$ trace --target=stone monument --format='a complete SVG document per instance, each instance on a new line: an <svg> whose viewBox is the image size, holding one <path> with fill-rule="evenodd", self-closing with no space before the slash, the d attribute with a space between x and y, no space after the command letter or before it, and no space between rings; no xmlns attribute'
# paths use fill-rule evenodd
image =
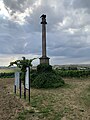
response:
<svg viewBox="0 0 90 120"><path fill-rule="evenodd" d="M42 18L41 25L42 23L42 57L38 58L40 59L40 64L44 64L42 63L47 64L49 65L49 59L51 59L47 57L46 52L46 23L47 25L46 19L46 15L43 14L40 18Z"/></svg>

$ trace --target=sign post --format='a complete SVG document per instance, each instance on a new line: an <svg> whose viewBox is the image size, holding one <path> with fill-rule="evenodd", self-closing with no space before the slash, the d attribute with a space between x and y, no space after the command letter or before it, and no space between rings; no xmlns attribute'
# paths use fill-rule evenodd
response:
<svg viewBox="0 0 90 120"><path fill-rule="evenodd" d="M21 77L20 80L20 87L19 85L20 93L20 99L21 97Z"/></svg>
<svg viewBox="0 0 90 120"><path fill-rule="evenodd" d="M30 103L30 69L29 65L26 69L26 70L25 83L25 87L28 91L29 101Z"/></svg>
<svg viewBox="0 0 90 120"><path fill-rule="evenodd" d="M16 93L16 89L19 89L20 85L20 73L19 72L15 72L15 78L14 91L15 95Z"/></svg>
<svg viewBox="0 0 90 120"><path fill-rule="evenodd" d="M26 69L25 82L25 88L28 89L29 89L29 67L26 68Z"/></svg>
<svg viewBox="0 0 90 120"><path fill-rule="evenodd" d="M29 104L30 102L30 67L28 67L29 69Z"/></svg>

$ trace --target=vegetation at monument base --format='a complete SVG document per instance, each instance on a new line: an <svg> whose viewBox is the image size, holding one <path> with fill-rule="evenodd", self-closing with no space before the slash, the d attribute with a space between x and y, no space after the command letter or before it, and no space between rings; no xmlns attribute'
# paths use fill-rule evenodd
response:
<svg viewBox="0 0 90 120"><path fill-rule="evenodd" d="M31 85L31 86L37 88L55 88L63 86L65 83L64 81L58 73L53 70L52 71L52 66L50 65L45 64L41 64L37 66L37 71L32 74L31 77L31 82L32 80Z"/></svg>

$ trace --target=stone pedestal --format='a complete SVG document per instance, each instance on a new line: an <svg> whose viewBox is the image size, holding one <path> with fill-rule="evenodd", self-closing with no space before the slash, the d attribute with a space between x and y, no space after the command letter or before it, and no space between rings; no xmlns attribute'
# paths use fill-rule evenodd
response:
<svg viewBox="0 0 90 120"><path fill-rule="evenodd" d="M40 60L40 64L48 64L49 66L49 59L51 58L47 57L43 57L39 58Z"/></svg>

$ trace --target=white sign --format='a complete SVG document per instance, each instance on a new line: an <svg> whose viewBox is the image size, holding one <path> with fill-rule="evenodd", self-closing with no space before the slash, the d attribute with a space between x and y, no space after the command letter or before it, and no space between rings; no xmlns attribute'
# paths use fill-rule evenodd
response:
<svg viewBox="0 0 90 120"><path fill-rule="evenodd" d="M19 72L15 72L15 82L16 88L19 88L20 82L19 77L20 79L20 73Z"/></svg>
<svg viewBox="0 0 90 120"><path fill-rule="evenodd" d="M27 72L26 70L25 81L25 88L28 89L29 89L29 67L26 68Z"/></svg>

